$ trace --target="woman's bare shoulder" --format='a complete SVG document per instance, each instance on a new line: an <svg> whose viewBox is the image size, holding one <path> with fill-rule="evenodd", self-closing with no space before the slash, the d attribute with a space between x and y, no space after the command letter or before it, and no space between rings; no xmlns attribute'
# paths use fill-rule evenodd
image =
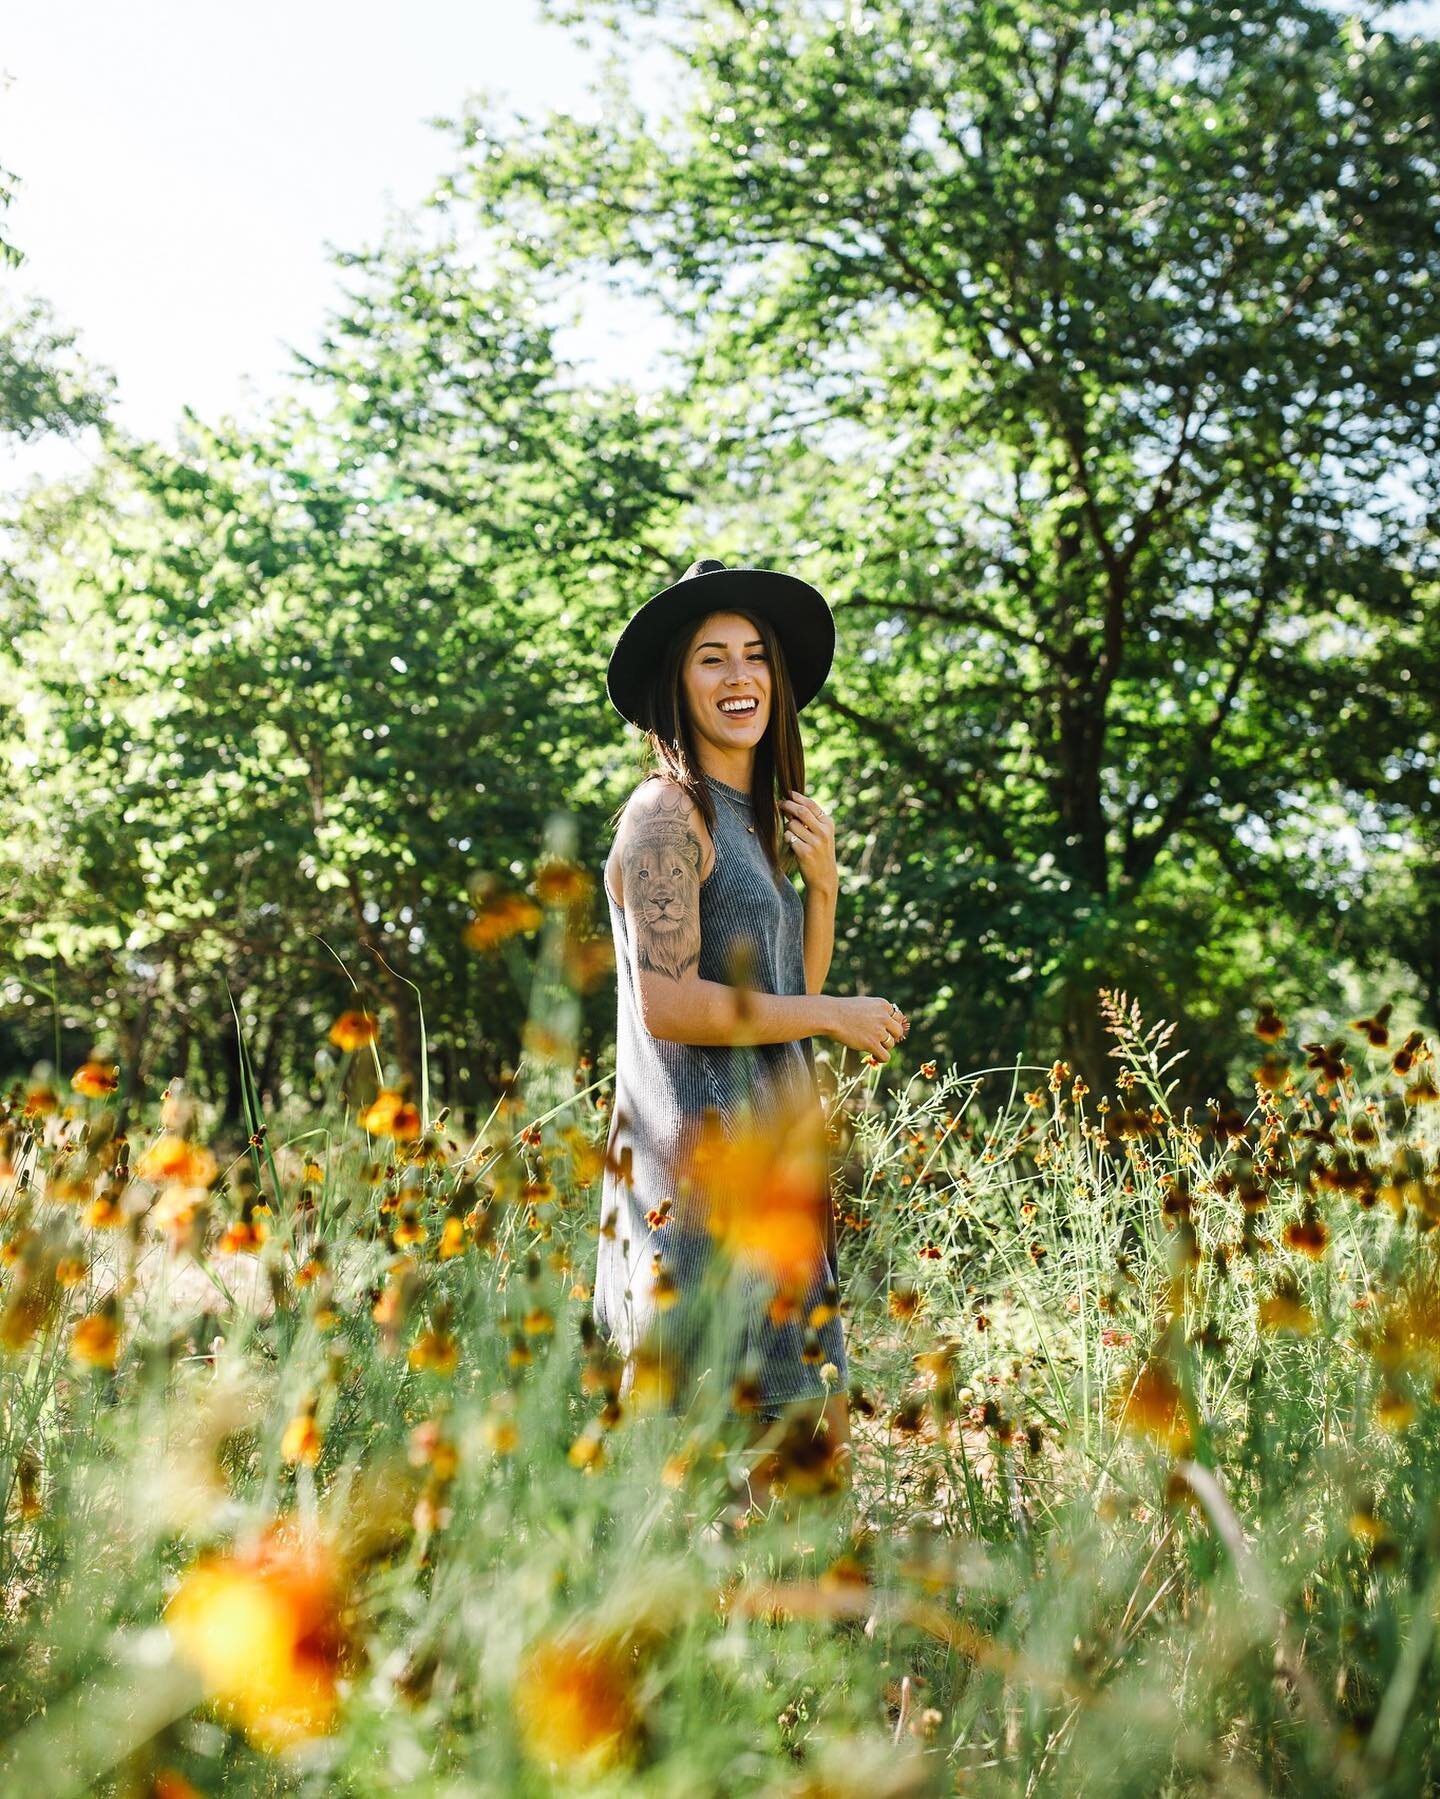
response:
<svg viewBox="0 0 1440 1799"><path fill-rule="evenodd" d="M710 873L714 860L713 842L699 807L683 786L667 776L655 774L642 779L627 799L617 825L613 849L607 863L617 897L623 905L623 863L628 850L640 846L656 827L677 827L692 834L700 845L702 878Z"/></svg>
<svg viewBox="0 0 1440 1799"><path fill-rule="evenodd" d="M625 807L625 817L672 817L683 820L693 820L703 828L703 820L699 807L684 786L668 776L652 775L641 781L630 795Z"/></svg>

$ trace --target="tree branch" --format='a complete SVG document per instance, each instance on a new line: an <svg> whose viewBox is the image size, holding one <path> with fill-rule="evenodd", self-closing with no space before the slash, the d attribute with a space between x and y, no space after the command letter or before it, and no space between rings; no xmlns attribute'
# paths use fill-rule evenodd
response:
<svg viewBox="0 0 1440 1799"><path fill-rule="evenodd" d="M887 751L904 770L925 785L941 801L948 812L959 800L977 827L984 845L997 860L1009 863L1014 856L1000 821L985 807L974 789L981 777L973 772L968 789L961 786L955 770L931 758L887 721L871 717L824 690L812 704L829 708Z"/></svg>
<svg viewBox="0 0 1440 1799"><path fill-rule="evenodd" d="M968 624L1011 640L1038 653L1058 666L1063 659L1051 645L1013 625L1009 625L982 609L964 602L941 604L917 600L881 598L857 595L847 600L846 605L883 612L898 612L948 623Z"/></svg>
<svg viewBox="0 0 1440 1799"><path fill-rule="evenodd" d="M1150 832L1135 835L1124 863L1125 878L1137 884L1148 875L1160 852L1185 818L1209 769L1213 747L1229 715L1262 634L1265 622L1276 595L1271 582L1275 558L1275 544L1272 536L1258 596L1223 694L1187 759L1187 769L1159 822Z"/></svg>

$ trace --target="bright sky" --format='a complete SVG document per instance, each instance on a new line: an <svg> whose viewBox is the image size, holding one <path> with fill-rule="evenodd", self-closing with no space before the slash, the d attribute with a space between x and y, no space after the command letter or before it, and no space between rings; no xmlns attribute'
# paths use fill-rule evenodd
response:
<svg viewBox="0 0 1440 1799"><path fill-rule="evenodd" d="M326 249L373 247L393 213L413 208L451 159L450 141L424 121L457 111L464 93L482 89L532 115L557 106L592 112L586 92L592 64L571 33L539 21L535 0L414 0L402 10L383 0L122 0L12 0L0 37L0 164L20 178L4 230L28 260L0 277L12 292L46 296L89 358L118 374L117 417L135 432L171 442L183 403L207 418L253 415L280 384L288 343L310 349L342 290ZM656 327L603 300L588 302L585 322L566 347L606 369L642 381L653 370ZM64 465L68 453L43 445L0 458L0 486ZM1391 27L1437 29L1440 0L1418 0L1386 15ZM659 66L635 72L641 93L658 91Z"/></svg>
<svg viewBox="0 0 1440 1799"><path fill-rule="evenodd" d="M464 94L481 90L535 116L555 107L594 112L586 94L592 63L571 33L539 21L534 0L413 0L403 10L378 0L252 0L238 7L197 0L20 1L0 30L0 164L20 179L3 230L27 260L0 278L14 295L43 294L88 357L118 375L117 417L132 431L171 442L183 403L207 418L251 414L280 383L289 343L309 350L342 291L326 245L353 250L377 244L389 217L414 207L452 159L451 139L424 121L457 112ZM619 368L647 354L613 309L594 318L573 347ZM54 452L27 450L0 466L0 481L54 462Z"/></svg>

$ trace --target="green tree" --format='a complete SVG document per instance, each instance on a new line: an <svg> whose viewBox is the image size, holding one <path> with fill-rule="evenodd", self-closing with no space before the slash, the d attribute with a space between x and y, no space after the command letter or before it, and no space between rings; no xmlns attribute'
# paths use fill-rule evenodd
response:
<svg viewBox="0 0 1440 1799"><path fill-rule="evenodd" d="M846 787L859 837L891 839L915 979L946 967L936 1014L969 989L965 1034L1000 1051L1016 1019L1059 1022L1071 1054L1096 1067L1095 977L1138 965L1167 998L1205 1012L1182 978L1221 961L1238 918L1290 929L1298 975L1335 953L1331 922L1355 882L1330 825L1370 827L1371 772L1387 756L1418 756L1410 693L1434 689L1436 663L1394 653L1397 639L1421 648L1419 581L1433 568L1440 200L1433 155L1438 48L1289 0L1227 12L1183 0L1139 7L1024 0L670 5L657 0L601 9L618 34L671 48L686 74L683 104L661 118L617 102L598 125L561 117L508 145L478 107L460 121L465 160L445 186L543 266L599 267L664 308L682 329L693 421L705 421L709 491L740 538L763 522L817 573L837 602L847 655L816 711L863 773ZM858 883L872 931L888 922L875 894Z"/></svg>
<svg viewBox="0 0 1440 1799"><path fill-rule="evenodd" d="M522 963L491 974L461 942L470 876L481 870L520 885L534 861L547 811L567 807L594 825L613 799L616 736L604 712L601 613L622 614L646 581L647 531L670 503L660 440L623 395L591 396L573 381L519 285L477 284L450 261L399 248L369 260L363 290L307 369L308 387L253 436L191 423L178 455L112 434L94 479L26 509L27 556L35 575L15 642L30 722L9 749L22 810L0 857L0 893L24 954L66 967L112 1022L131 1070L152 1059L158 1030L181 1069L193 1044L212 1065L231 1029L223 991L227 980L255 1033L262 1077L305 1066L345 984L319 937L367 970L389 1018L385 1047L405 1073L419 1070L414 982L452 1094L495 1082L525 1017Z"/></svg>

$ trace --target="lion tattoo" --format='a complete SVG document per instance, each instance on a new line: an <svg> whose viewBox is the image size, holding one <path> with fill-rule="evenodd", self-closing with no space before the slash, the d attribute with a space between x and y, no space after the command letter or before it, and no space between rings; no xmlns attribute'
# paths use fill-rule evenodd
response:
<svg viewBox="0 0 1440 1799"><path fill-rule="evenodd" d="M699 901L701 846L690 827L682 822L650 817L640 825L624 862L625 905L635 919L638 966L677 979L698 963L700 946Z"/></svg>

